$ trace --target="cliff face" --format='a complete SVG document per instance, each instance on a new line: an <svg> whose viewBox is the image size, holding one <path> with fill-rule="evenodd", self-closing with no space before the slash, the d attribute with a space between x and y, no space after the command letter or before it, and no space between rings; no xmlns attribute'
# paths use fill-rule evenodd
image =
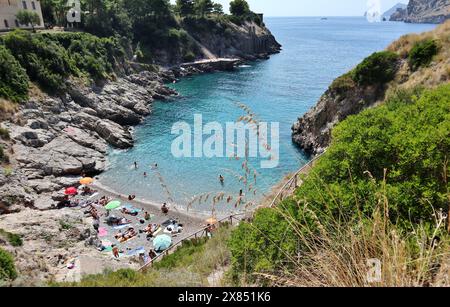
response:
<svg viewBox="0 0 450 307"><path fill-rule="evenodd" d="M450 21L432 31L419 35L413 35L402 37L387 49L401 55L394 80L384 86L375 84L364 86L357 85L348 74L337 78L312 109L300 118L292 127L292 140L309 154L318 154L324 151L329 145L331 141L331 133L334 126L341 121L354 114L383 102L388 91L400 88L412 88L416 86L423 86L432 87L450 81L450 74L448 70L450 63L450 55L447 41L450 36ZM414 43L426 39L436 39L442 44L439 54L435 56L430 65L421 68L416 71L412 71L409 65L407 56Z"/></svg>
<svg viewBox="0 0 450 307"><path fill-rule="evenodd" d="M352 88L345 89L333 86L332 85L320 99L316 106L297 121L292 128L292 136L293 142L297 144L309 154L315 155L323 152L329 144L331 140L331 133L332 129L335 125L349 116L358 113L364 109L374 105L384 94L385 90L385 86L371 86L363 87L352 85Z"/></svg>
<svg viewBox="0 0 450 307"><path fill-rule="evenodd" d="M442 23L446 20L450 18L450 0L410 0L408 5L406 9L399 9L396 13L392 14L390 20L393 21L402 21L410 23Z"/></svg>
<svg viewBox="0 0 450 307"><path fill-rule="evenodd" d="M165 66L175 66L185 62L191 62L196 60L222 58L238 58L246 60L252 60L260 58L266 58L271 54L277 53L281 50L281 46L269 30L263 25L258 25L256 22L246 21L239 25L229 21L210 19L184 19L179 25L186 35L184 42L184 47L189 46L191 58L187 59L185 53L178 50L171 50L173 46L164 48L156 51L155 63Z"/></svg>
<svg viewBox="0 0 450 307"><path fill-rule="evenodd" d="M192 24L188 23L184 24L184 28L198 45L203 57L207 58L216 57L237 57L245 59L265 58L270 54L280 52L281 46L269 30L265 26L259 25L254 22L248 22L238 25L231 22L227 22L213 25L212 29L205 27L205 24Z"/></svg>

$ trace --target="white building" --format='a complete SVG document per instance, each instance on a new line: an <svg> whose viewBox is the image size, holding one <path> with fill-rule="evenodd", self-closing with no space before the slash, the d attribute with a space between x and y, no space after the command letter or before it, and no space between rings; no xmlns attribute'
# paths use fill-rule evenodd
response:
<svg viewBox="0 0 450 307"><path fill-rule="evenodd" d="M16 14L21 10L28 10L36 12L40 16L40 21L39 25L36 25L36 28L44 28L44 23L41 9L41 5L39 0L0 0L0 31L5 31L10 30L16 28L31 28L31 25L20 25L16 18Z"/></svg>

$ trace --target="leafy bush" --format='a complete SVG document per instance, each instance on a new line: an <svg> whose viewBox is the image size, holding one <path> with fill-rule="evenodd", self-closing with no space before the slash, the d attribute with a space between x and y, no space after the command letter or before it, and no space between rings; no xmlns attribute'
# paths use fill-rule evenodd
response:
<svg viewBox="0 0 450 307"><path fill-rule="evenodd" d="M0 235L7 238L8 241L12 246L17 247L21 246L24 244L20 235L8 232L2 229L0 229Z"/></svg>
<svg viewBox="0 0 450 307"><path fill-rule="evenodd" d="M374 196L372 192L374 188L372 180L379 182L386 180L386 189L391 206L391 220L400 223L412 220L417 223L421 221L431 223L433 208L447 210L447 178L441 174L448 174L448 166L446 162L450 146L450 84L434 90L425 91L418 97L418 91L400 92L394 95L382 106L365 111L342 122L334 129L332 144L323 158L318 162L313 174L305 182L297 192L297 198L306 200L314 208L325 210L335 210L334 204L339 203L339 208L346 208L344 214L351 215L358 209L366 213L372 212L373 208L357 208L354 202L361 203Z"/></svg>
<svg viewBox="0 0 450 307"><path fill-rule="evenodd" d="M28 77L26 73L25 69L23 69L19 63L10 52L10 51L0 44L0 97L5 98L14 102L21 102L27 99L28 95Z"/></svg>
<svg viewBox="0 0 450 307"><path fill-rule="evenodd" d="M383 84L393 80L398 69L397 64L399 57L396 53L388 51L383 51L374 53L365 59L353 70L352 75L353 80L359 84L362 85Z"/></svg>
<svg viewBox="0 0 450 307"><path fill-rule="evenodd" d="M33 34L23 31L16 30L3 37L3 43L15 57L21 66L25 68L28 75L31 80L37 82L45 91L54 92L65 88L65 79L70 76L78 76L85 74L96 80L106 79L114 72L115 64L125 56L125 51L121 39L116 37L106 38L99 38L86 33L69 33ZM12 78L7 70L7 77ZM23 86L18 88L23 90Z"/></svg>
<svg viewBox="0 0 450 307"><path fill-rule="evenodd" d="M65 78L71 74L76 72L74 65L64 48L50 39L40 35L32 35L31 33L20 30L16 30L6 35L3 39L5 45L14 55L24 69L25 68L30 79L36 82L45 89L53 92L63 88Z"/></svg>
<svg viewBox="0 0 450 307"><path fill-rule="evenodd" d="M439 49L438 43L432 39L429 39L416 43L411 50L408 57L409 64L412 69L416 70L419 68L430 64L434 56L438 53Z"/></svg>
<svg viewBox="0 0 450 307"><path fill-rule="evenodd" d="M0 138L5 139L3 140L8 140L10 139L10 135L8 130L5 128L1 128L0 126Z"/></svg>
<svg viewBox="0 0 450 307"><path fill-rule="evenodd" d="M14 261L14 260L11 254L7 252L0 248L0 280L6 281L10 280L14 280L17 276L17 272L15 268Z"/></svg>
<svg viewBox="0 0 450 307"><path fill-rule="evenodd" d="M231 239L229 241L229 245L232 256L233 269L232 274L232 279L239 284L240 281L238 277L241 273L248 274L255 272L269 272L282 265L284 257L283 253L291 253L295 252L297 244L295 237L288 222L281 213L271 209L260 209L255 214L252 224L242 223L232 233ZM264 229L264 233L260 232Z"/></svg>
<svg viewBox="0 0 450 307"><path fill-rule="evenodd" d="M6 153L5 153L2 145L0 143L0 162L4 162L8 163L9 162L9 158Z"/></svg>

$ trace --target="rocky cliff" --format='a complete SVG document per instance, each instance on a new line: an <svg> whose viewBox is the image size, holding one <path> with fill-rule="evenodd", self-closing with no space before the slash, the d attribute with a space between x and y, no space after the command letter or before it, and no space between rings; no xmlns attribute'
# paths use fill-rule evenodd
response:
<svg viewBox="0 0 450 307"><path fill-rule="evenodd" d="M450 55L448 45L448 37L450 37L450 22L446 22L433 31L421 34L404 36L391 44L388 49L400 55L400 61L396 63L394 80L386 84L378 84L358 85L351 77L351 72L336 79L318 101L317 105L299 119L292 127L292 140L308 153L314 155L323 152L329 145L332 139L332 130L335 125L349 116L360 112L365 109L382 103L389 91L404 88L412 88L416 86L424 86L431 87L450 81L450 73L448 69L450 65ZM408 62L408 54L415 43L430 39L438 41L442 45L439 52L430 64L417 70L412 70Z"/></svg>
<svg viewBox="0 0 450 307"><path fill-rule="evenodd" d="M399 9L396 13L392 14L390 20L393 21L402 21L410 23L442 23L446 20L450 18L450 0L410 0L408 5L406 9Z"/></svg>
<svg viewBox="0 0 450 307"><path fill-rule="evenodd" d="M199 46L202 53L202 57L208 58L215 57L236 57L251 60L257 58L265 58L271 54L278 53L282 47L277 41L268 28L263 25L258 25L257 23L247 21L239 25L230 22L216 23L211 23L205 28L205 24L201 24L190 22L184 22L183 27Z"/></svg>

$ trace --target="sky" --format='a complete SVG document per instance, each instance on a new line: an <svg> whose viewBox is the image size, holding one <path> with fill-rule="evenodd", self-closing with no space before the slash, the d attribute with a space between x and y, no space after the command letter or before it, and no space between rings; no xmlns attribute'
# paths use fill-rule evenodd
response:
<svg viewBox="0 0 450 307"><path fill-rule="evenodd" d="M367 4L368 0L247 0L249 3L252 11L264 13L267 16L363 16L367 9ZM383 13L398 3L408 3L408 0L374 0L376 1L380 1L382 13ZM230 0L214 0L214 1L222 4L226 12L228 12L229 4Z"/></svg>

